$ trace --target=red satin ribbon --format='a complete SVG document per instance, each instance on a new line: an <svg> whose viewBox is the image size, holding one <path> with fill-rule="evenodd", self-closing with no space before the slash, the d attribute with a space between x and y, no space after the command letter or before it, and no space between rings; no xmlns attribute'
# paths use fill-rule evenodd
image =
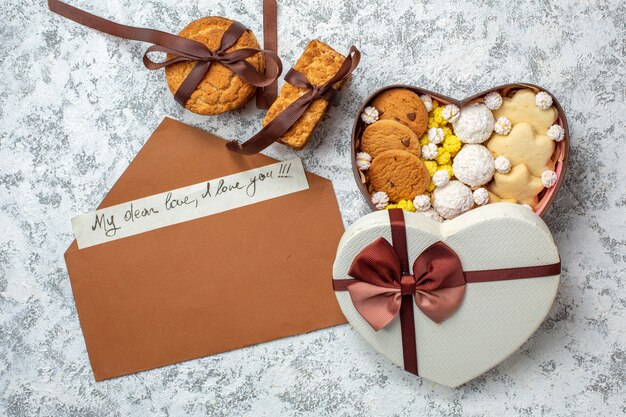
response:
<svg viewBox="0 0 626 417"><path fill-rule="evenodd" d="M552 276L560 273L560 262L551 265L464 272L460 260L455 252L442 242L437 242L429 247L418 256L413 265L413 273L409 272L409 266L404 215L402 209L393 209L389 211L392 235L393 246L382 237L367 246L355 257L348 274L355 279L341 280L333 280L334 291L349 291L354 306L366 321L377 331L388 325L399 315L400 317L405 370L417 374L417 360L413 308L413 302L428 317L436 323L441 323L453 314L460 306L464 296L466 283L473 283Z"/></svg>

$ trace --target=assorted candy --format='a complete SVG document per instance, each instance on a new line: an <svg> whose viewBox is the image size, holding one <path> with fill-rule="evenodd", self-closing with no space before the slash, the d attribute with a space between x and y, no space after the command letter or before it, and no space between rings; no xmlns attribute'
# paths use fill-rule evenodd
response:
<svg viewBox="0 0 626 417"><path fill-rule="evenodd" d="M549 94L528 89L517 90L511 95L493 91L461 108L456 105L443 103L428 95L418 95L406 88L394 88L386 91L374 99L371 106L365 108L360 117L367 126L359 141L355 164L362 173L374 206L378 209L400 208L421 213L436 221L443 221L454 218L474 207L503 201L521 204L531 208L538 203L538 195L546 188L552 187L559 181L552 158L556 143L565 139L565 131L557 121L558 113Z"/></svg>

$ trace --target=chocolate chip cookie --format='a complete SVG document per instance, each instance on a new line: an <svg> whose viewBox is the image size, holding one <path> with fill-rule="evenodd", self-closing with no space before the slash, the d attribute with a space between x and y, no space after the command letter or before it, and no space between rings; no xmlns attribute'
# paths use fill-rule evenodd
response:
<svg viewBox="0 0 626 417"><path fill-rule="evenodd" d="M430 176L428 171L422 160L415 155L409 152L401 150L389 150L382 153L373 159L369 172L370 184L375 191L382 191L386 192L393 203L403 199L407 199L412 200L416 195L423 194L430 182Z"/></svg>

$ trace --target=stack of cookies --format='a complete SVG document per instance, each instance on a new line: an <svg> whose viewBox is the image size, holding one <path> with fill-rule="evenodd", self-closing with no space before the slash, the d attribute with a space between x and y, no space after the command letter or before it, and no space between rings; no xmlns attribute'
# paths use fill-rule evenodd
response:
<svg viewBox="0 0 626 417"><path fill-rule="evenodd" d="M547 188L553 187L558 180L553 159L557 142L562 141L565 135L563 127L557 122L559 114L549 94L527 88L510 91L493 91L460 107L428 95L419 95L408 88L392 88L384 91L373 99L359 117L364 126L357 141L356 164L376 209L400 208L421 212L437 221L452 219L476 206L504 201L522 204L532 208L538 204L538 196Z"/></svg>

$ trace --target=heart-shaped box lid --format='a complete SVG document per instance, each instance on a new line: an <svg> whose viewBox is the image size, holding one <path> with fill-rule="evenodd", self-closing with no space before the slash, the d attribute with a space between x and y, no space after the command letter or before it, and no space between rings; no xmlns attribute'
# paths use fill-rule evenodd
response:
<svg viewBox="0 0 626 417"><path fill-rule="evenodd" d="M490 282L468 282L465 286L465 295L460 307L448 318L440 324L435 323L418 309L414 309L415 338L419 376L450 387L456 387L478 376L499 363L518 349L537 329L546 317L552 305L558 289L560 274L530 278L498 280ZM441 241L458 255L464 272L556 265L560 262L558 251L548 227L539 217L526 207L508 203L499 203L480 207L450 221L438 223L418 213L404 212L408 259L411 266L415 259L434 243ZM341 239L333 269L334 282L353 278L348 273L355 257L367 246L381 237L392 243L389 212L384 210L371 213L361 218L348 228ZM349 291L335 291L343 313L356 331L379 352L399 366L404 365L401 320L397 317L385 327L376 332L355 308Z"/></svg>

